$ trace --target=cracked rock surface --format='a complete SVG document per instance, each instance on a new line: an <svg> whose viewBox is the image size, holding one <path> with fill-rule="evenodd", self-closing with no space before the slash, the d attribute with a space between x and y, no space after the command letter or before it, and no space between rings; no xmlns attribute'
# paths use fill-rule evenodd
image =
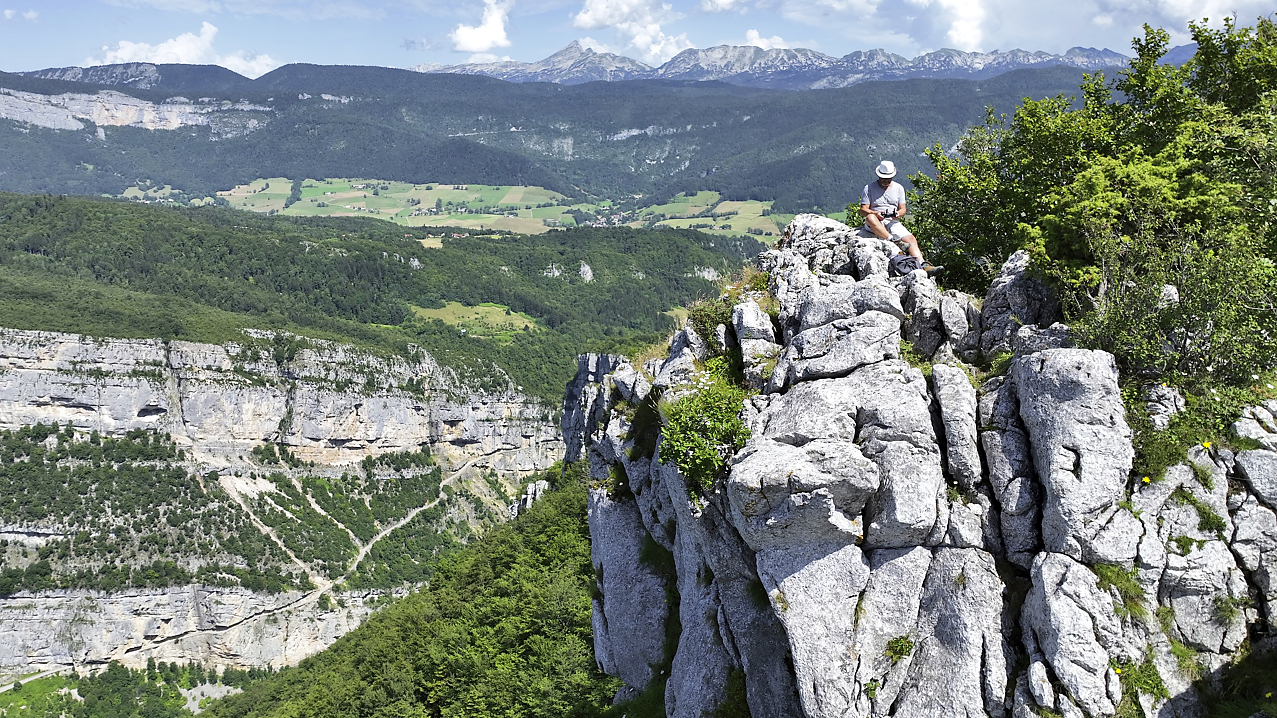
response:
<svg viewBox="0 0 1277 718"><path fill-rule="evenodd" d="M1187 647L1207 676L1266 639L1262 629L1277 609L1277 401L1248 409L1233 429L1258 447L1238 454L1197 447L1158 482L1132 482L1133 449L1112 355L1076 347L1051 294L1028 275L1028 253L1012 255L982 301L940 288L922 273L889 278L887 260L897 249L821 216L799 215L779 245L756 260L769 279L767 296L743 296L716 347L766 345L767 352L743 351L746 369L774 356L774 371L744 403L750 437L709 491L691 493L677 466L662 461L659 441L649 457L635 444L623 396L638 381L694 386L700 372L687 358L694 339L675 337L669 359L641 368L623 362L599 382L604 407L581 435L597 479L622 465L633 489L591 502L591 536L603 546L636 541L635 516L649 541L672 552L666 586L679 597L680 638L664 645L674 655L671 676L626 677L652 653L651 636L671 624L669 604L652 590L626 586L613 604L608 587L623 552L595 555L605 580L595 622L606 619L607 639L595 646L601 667L626 681L621 698L664 686L668 715L695 718L718 708L728 676L742 673L753 718L1032 717L1044 710L1071 717L1115 716L1124 701L1136 700L1147 717L1204 717L1194 680L1170 651ZM1126 684L1117 667L1151 664L1168 696L1144 695ZM1005 376L989 376L966 363L987 362L1009 353ZM631 581L647 581L644 566L630 564ZM926 372L903 357L930 361Z"/></svg>

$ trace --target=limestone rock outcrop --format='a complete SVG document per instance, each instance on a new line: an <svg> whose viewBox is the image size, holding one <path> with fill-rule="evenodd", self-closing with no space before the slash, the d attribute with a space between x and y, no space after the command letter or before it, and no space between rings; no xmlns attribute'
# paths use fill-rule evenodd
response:
<svg viewBox="0 0 1277 718"><path fill-rule="evenodd" d="M1200 670L1210 677L1246 649L1265 645L1264 623L1277 617L1277 402L1249 409L1233 429L1260 447L1237 454L1199 447L1158 481L1132 481L1133 448L1112 355L1076 347L1050 292L1028 275L1028 254L1012 255L982 301L940 288L924 274L888 276L893 246L820 216L799 215L778 246L756 260L769 279L767 297L743 295L712 345L722 352L741 347L746 384L758 388L740 412L751 434L710 488L691 488L677 465L663 457L664 438L633 407L663 389L658 406L698 390L704 380L687 336L674 338L669 359L635 367L620 357L610 375L589 374L596 401L563 425L582 428L578 440L596 481L589 513L599 591L594 602L598 664L627 683L618 698L663 689L668 716L693 718L712 712L727 698L722 687L739 676L753 717L935 717L1114 716L1124 702L1160 718L1203 716L1193 676L1176 657L1195 650ZM1166 695L1142 694L1120 670L1140 665L1156 670ZM1007 371L995 377L968 364L994 360ZM652 566L653 546L670 553L664 572ZM774 356L775 366L765 383L757 382L757 368ZM654 638L666 636L660 663Z"/></svg>
<svg viewBox="0 0 1277 718"><path fill-rule="evenodd" d="M266 441L285 445L303 460L326 464L356 463L366 456L430 447L435 456L456 467L471 460L500 472L529 472L547 467L562 455L562 440L551 419L553 408L516 392L486 393L468 390L451 371L423 352L416 362L370 355L347 345L248 332L244 342L216 345L164 340L103 339L71 334L0 329L0 428L55 422L112 435L140 428L167 432L199 461L214 467L230 465Z"/></svg>

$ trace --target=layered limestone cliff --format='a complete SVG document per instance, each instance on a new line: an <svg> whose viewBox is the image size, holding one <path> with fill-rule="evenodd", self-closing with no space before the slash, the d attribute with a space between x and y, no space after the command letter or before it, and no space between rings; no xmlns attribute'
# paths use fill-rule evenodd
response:
<svg viewBox="0 0 1277 718"><path fill-rule="evenodd" d="M350 464L386 452L415 451L426 445L447 469L470 462L503 473L542 470L562 456L562 442L549 406L513 391L490 393L467 390L452 372L421 351L413 362L397 357L380 357L345 345L249 331L244 342L219 345L157 340L98 339L79 335L0 329L0 428L14 428L39 422L64 424L112 435L139 428L168 432L200 462L216 468L236 465L256 447L268 441L289 447L300 459L326 465Z"/></svg>
<svg viewBox="0 0 1277 718"><path fill-rule="evenodd" d="M86 121L98 127L129 126L153 130L173 130L186 126L211 126L217 134L227 136L247 133L259 128L268 121L272 108L243 102L193 102L187 98L173 97L159 104L107 89L94 94L71 93L48 95L0 88L0 117L58 130L84 130Z"/></svg>
<svg viewBox="0 0 1277 718"><path fill-rule="evenodd" d="M171 435L184 454L180 465L198 482L250 513L259 511L258 494L280 490L257 473L286 473L305 509L350 537L353 547L340 579L289 551L279 533L254 516L248 530L260 530L288 564L281 568L308 576L315 590L277 594L199 585L107 592L72 590L18 593L0 599L0 681L44 670L91 666L115 659L137 667L151 659L218 667L285 666L321 650L366 618L381 592L333 591L381 539L400 527L409 526L418 513L442 501L446 525L493 519L475 514L481 498L494 515L509 515L493 482L517 488L522 477L562 459L563 445L556 422L558 409L513 391L474 391L423 351L410 358L376 356L352 346L249 331L241 342L217 345L173 341L106 339L59 333L0 330L0 430L39 424L73 425L77 432L116 436L141 428ZM326 512L297 480L302 474L336 479L346 472L361 473L362 459L397 452L418 452L425 447L440 466L443 494L426 506L407 506L361 538ZM0 559L20 557L17 569L34 562L43 546L73 537L80 529L71 517L49 515L36 524L0 524ZM292 471L281 465L262 466L252 453L270 443L311 465ZM545 485L531 484L521 503L530 505ZM192 572L200 562L178 558ZM216 471L214 486L202 484Z"/></svg>
<svg viewBox="0 0 1277 718"><path fill-rule="evenodd" d="M581 444L598 483L591 492L590 523L599 594L594 603L595 651L601 669L624 680L623 698L664 680L667 712L673 718L697 718L717 710L741 677L752 718L899 716L1112 716L1124 699L1159 717L1203 715L1194 674L1210 679L1244 650L1264 651L1277 602L1277 405L1250 408L1234 429L1261 447L1239 453L1199 446L1159 481L1130 481L1133 450L1112 355L1074 347L1048 292L1026 275L1028 255L1012 256L982 302L956 291L941 291L922 273L889 278L891 245L816 215L799 215L779 248L760 255L757 265L769 275L768 293L745 294L714 337L697 337L689 325L672 340L669 358L637 367L617 358L584 360L575 395L565 406L569 448ZM633 406L691 391L712 345L741 347L747 380L760 389L742 410L752 436L710 492L691 491L681 471L662 459L663 436L652 451ZM1006 374L976 382L968 362L1012 352ZM902 359L902 341L933 364L929 375ZM672 553L674 571L653 560L653 543ZM1156 674L1165 692L1132 682Z"/></svg>

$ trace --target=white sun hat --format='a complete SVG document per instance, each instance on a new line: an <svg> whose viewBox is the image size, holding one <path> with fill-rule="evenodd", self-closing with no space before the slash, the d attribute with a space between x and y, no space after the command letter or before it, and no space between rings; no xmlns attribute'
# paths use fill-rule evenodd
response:
<svg viewBox="0 0 1277 718"><path fill-rule="evenodd" d="M889 160L883 160L877 167L875 171L878 177L883 178L892 178L896 173L896 169L893 162Z"/></svg>

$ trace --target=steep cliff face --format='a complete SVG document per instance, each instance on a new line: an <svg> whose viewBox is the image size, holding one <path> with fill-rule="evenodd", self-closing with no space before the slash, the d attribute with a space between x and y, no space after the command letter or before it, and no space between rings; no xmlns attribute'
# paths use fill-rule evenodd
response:
<svg viewBox="0 0 1277 718"><path fill-rule="evenodd" d="M91 462L74 458L66 447L90 442L86 435L169 434L180 453L153 469L167 484L141 498L119 493L125 479L109 475L120 464L107 459L105 473L76 480L89 503L68 503L55 487L29 487L15 472L6 485L54 497L50 510L0 513L0 569L28 569L39 560L53 561L55 577L123 568L124 585L156 585L136 574L157 559L191 576L212 566L207 581L235 584L235 569L263 577L286 575L283 594L197 584L157 588L20 591L0 599L0 681L38 671L121 661L137 667L150 659L221 667L284 666L319 651L361 622L388 590L417 578L377 579L404 550L414 550L413 562L424 562L446 532L465 540L472 529L501 519L526 473L547 468L564 454L554 408L514 392L473 392L425 352L410 360L372 355L347 345L251 332L241 342L223 345L94 338L69 334L0 330L0 429L16 430L39 423L74 427L35 445L64 456L48 476L74 476ZM264 448L284 450L294 467L262 460ZM388 454L417 464L362 462ZM2 471L18 467L10 445ZM545 486L529 485L528 505ZM382 553L380 545L395 545L399 552Z"/></svg>
<svg viewBox="0 0 1277 718"><path fill-rule="evenodd" d="M0 330L0 428L55 422L112 435L139 428L168 432L200 461L216 467L233 465L265 441L286 445L302 460L334 465L357 463L366 456L429 447L448 467L472 462L502 472L529 472L547 467L562 455L562 442L554 424L552 408L517 393L485 394L470 391L429 355L419 354L416 362L371 355L346 345L250 332L243 343L212 345L176 341L103 339L59 333Z"/></svg>
<svg viewBox="0 0 1277 718"><path fill-rule="evenodd" d="M759 255L759 268L769 273L767 293L746 293L710 342L741 347L746 379L762 390L743 406L751 438L732 458L728 475L706 491L693 489L675 464L663 461L664 435L652 451L635 404L694 391L709 347L688 326L672 342L670 359L636 367L624 362L592 386L594 403L563 425L581 427L594 478L590 520L600 594L595 601L596 655L604 670L625 680L627 696L664 680L668 716L694 718L735 699L724 688L741 676L752 717L939 716L1112 716L1123 710L1164 717L1203 715L1193 678L1213 675L1246 650L1263 651L1277 604L1277 405L1250 408L1234 429L1260 447L1237 454L1201 445L1158 481L1131 481L1133 450L1112 355L1074 347L1048 292L1026 275L1027 255L1012 256L982 302L938 287L921 273L894 279L886 271L893 246L821 217L801 214L789 227L782 248ZM967 364L981 354L1011 353L1002 376L977 375ZM651 560L653 543L672 553L673 572ZM902 345L929 362L930 374L902 359Z"/></svg>

